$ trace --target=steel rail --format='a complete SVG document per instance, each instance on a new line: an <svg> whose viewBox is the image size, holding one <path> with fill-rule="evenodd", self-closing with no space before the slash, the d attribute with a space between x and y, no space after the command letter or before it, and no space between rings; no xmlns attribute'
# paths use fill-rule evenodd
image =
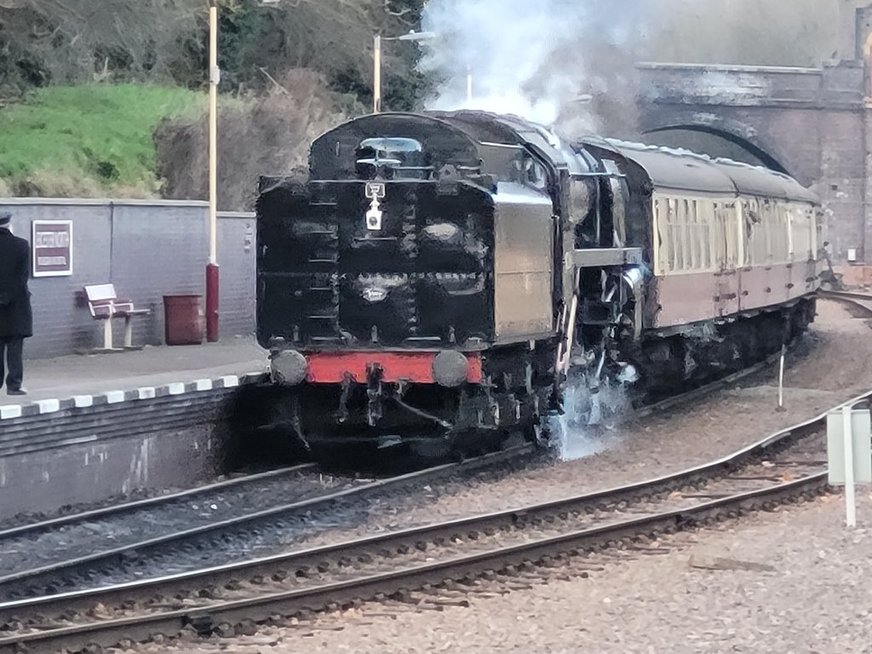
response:
<svg viewBox="0 0 872 654"><path fill-rule="evenodd" d="M46 530L170 502L273 477L316 467L317 463L308 463L296 466L225 481L181 491L175 493L91 510L54 518L39 522L20 525L0 531L0 540L33 532ZM686 402L706 396L731 385L761 371L779 359L780 354L774 354L750 367L686 392L649 404L641 405L634 410L633 417L638 419L673 408ZM157 544L154 540L119 548L118 551L130 551ZM11 577L1 577L0 586L15 579Z"/></svg>
<svg viewBox="0 0 872 654"><path fill-rule="evenodd" d="M703 465L652 480L527 507L404 530L338 544L193 572L99 589L0 604L0 623L24 612L38 611L45 614L101 602L108 605L142 590L170 594L177 589L190 588L192 582L207 580L211 584L219 584L236 578L274 571L277 567L294 568L316 567L328 556L340 553L351 555L359 550L390 549L388 545L415 545L423 539L439 535L484 530L523 520L535 520L538 515L569 510L605 500L620 502L640 493L654 495L670 490L677 484L690 485L695 478L739 467L751 458L820 429L825 423L827 412L771 435L734 453ZM136 640L157 632L170 633L185 625L239 618L253 619L252 608L262 607L269 615L336 602L348 592L362 593L377 588L383 593L386 581L420 580L419 576L432 573L437 581L444 581L446 569L463 564L474 569L487 559L498 562L515 554L548 549L558 543L566 544L578 539L609 536L612 541L628 529L664 521L677 526L696 524L707 511L741 504L748 501L813 489L820 490L826 486L826 472L822 471L795 481L739 494L705 503L591 528L512 547L369 577L231 602L221 602L208 606L46 630L0 638L0 649L13 645L41 642L61 643L71 639L80 644L93 637L104 644L120 637ZM839 406L851 405L872 399L871 390Z"/></svg>
<svg viewBox="0 0 872 654"><path fill-rule="evenodd" d="M823 291L819 291L820 296L828 299L832 299L855 300L872 302L872 294L853 291Z"/></svg>
<svg viewBox="0 0 872 654"><path fill-rule="evenodd" d="M431 536L439 530L479 527L487 520L526 519L538 513L558 510L568 502L622 501L621 493L628 497L636 493L656 494L677 483L691 484L695 475L712 474L719 466L732 467L741 464L755 454L819 427L826 414L776 433L729 456L708 464L646 482L515 510L400 531L355 541L165 577L98 589L81 591L0 604L0 622L16 612L34 609L49 612L55 607L69 608L85 602L92 606L95 601L111 602L134 592L159 588L162 592L207 578L213 583L272 569L277 565L304 565L306 560L322 559L325 555L357 548L383 545L399 539ZM122 638L128 639L143 638L158 631L155 625L181 617L181 622L170 627L170 631L186 624L211 622L215 615L232 616L234 610L244 611L238 617L251 619L249 608L262 605L271 607L270 614L275 614L278 600L318 602L319 592L327 593L322 603L336 603L336 594L345 589L365 588L368 583L377 585L388 580L405 578L406 573L424 573L431 567L435 572L460 561L473 565L483 557L507 555L519 548L523 552L536 545L545 547L575 536L609 535L614 539L620 528L670 518L690 520L706 511L754 499L783 494L791 495L804 488L825 489L826 473L822 472L789 483L723 498L703 504L594 528L514 547L413 568L409 571L383 573L370 578L330 584L320 587L182 610L60 628L0 638L0 653L11 644L60 642L70 638L81 644L86 634L123 628ZM777 354L752 367L683 394L642 408L638 412L652 413L721 388L761 370L776 358ZM872 399L871 391L844 404L854 404ZM455 466L450 464L405 476L410 477ZM488 457L506 454L502 452Z"/></svg>
<svg viewBox="0 0 872 654"><path fill-rule="evenodd" d="M18 582L90 563L103 562L110 563L154 547L224 529L284 513L315 508L344 498L358 492L362 492L413 479L420 475L436 474L457 466L452 463L365 485L343 491L226 520L99 552L83 557L61 561L0 577L0 588ZM1 539L106 516L116 513L143 508L219 489L224 486L232 486L234 480L165 496L147 499L120 505L57 518L39 523L24 525L0 532ZM634 411L634 418L640 418L676 407L684 403L713 393L761 371L776 361L779 355L772 355L764 360L750 367L681 394L639 407ZM488 455L483 459L499 457L514 450L508 450ZM303 469L317 464L306 464L287 470ZM264 478L280 472L263 473ZM470 464L479 459L471 459L463 463ZM516 449L529 449L526 445Z"/></svg>
<svg viewBox="0 0 872 654"><path fill-rule="evenodd" d="M113 588L122 589L118 592L133 592L138 589L145 588L154 583L169 583L171 578L181 584L211 575L223 576L243 573L250 567L273 565L284 560L290 560L286 554L275 557L267 557L252 560L250 564L229 564L198 571L177 574L170 578L164 577L145 579L127 584L118 584L106 588L107 595L100 600L105 604L110 601L109 597ZM763 369L778 357L774 356L747 369L688 392L645 407L635 412L634 417L643 417L653 412L665 410L676 405L714 392ZM63 562L28 571L23 571L0 579L0 587L18 580L40 576L72 566L78 565L102 559L99 553L85 559L73 560L68 564ZM26 606L28 602L50 601L54 597L62 597L66 603L78 597L88 598L93 590L82 590L47 596L43 598L12 601L6 604L0 603L0 619L5 606ZM163 544L159 538L136 546L123 546L105 554L115 557L126 557L141 549ZM593 502L602 497L615 496L620 489L614 489L576 498L567 498L566 502L588 501ZM652 483L668 484L691 474L690 470L658 480L652 480ZM644 483L623 489L628 496L636 490L642 490ZM552 506L543 506L541 510L550 510L561 503L557 502ZM422 471L427 474L448 466ZM487 457L493 457L505 454L505 452L498 452ZM321 549L322 554L327 553L331 548ZM194 530L184 533L187 538ZM722 465L728 465L730 461L724 461ZM314 502L324 498L314 498ZM305 503L300 503L306 508Z"/></svg>
<svg viewBox="0 0 872 654"><path fill-rule="evenodd" d="M167 503L183 499L192 498L211 492L222 490L316 468L318 463L305 463L297 465L243 476L236 478L181 490L173 493L105 506L60 516L36 522L25 523L0 530L0 540L15 537L34 532L47 530ZM687 392L650 404L641 406L633 412L635 418L643 417L705 395L730 385L760 371L778 359L778 355L772 355L765 360L746 369Z"/></svg>
<svg viewBox="0 0 872 654"><path fill-rule="evenodd" d="M184 530L161 535L154 538L63 561L59 561L36 568L22 570L0 577L0 588L65 570L69 570L98 562L105 564L116 563L152 548L231 528L240 527L267 518L271 518L308 511L358 495L431 477L447 472L473 469L485 464L532 450L532 445L527 444L458 462L445 464L356 486L352 488L266 509Z"/></svg>
<svg viewBox="0 0 872 654"><path fill-rule="evenodd" d="M69 611L78 600L107 604L127 596L132 592L159 586L163 594L169 594L190 586L191 582L207 581L214 586L241 575L252 576L275 569L278 565L301 568L319 563L327 556L347 550L379 547L383 549L390 543L431 537L435 534L446 531L460 531L473 525L481 529L515 523L520 519L533 519L537 515L583 508L604 500L617 503L631 499L640 494L658 494L670 491L678 485L689 485L694 481L739 467L753 457L781 444L786 440L800 437L821 427L819 417L769 436L734 453L711 462L649 480L533 505L390 532L346 542L178 574L155 579L149 579L92 590L86 590L15 601L0 604L0 623L16 611L36 609L44 613L62 607Z"/></svg>
<svg viewBox="0 0 872 654"><path fill-rule="evenodd" d="M404 588L440 583L446 579L478 575L484 570L499 570L543 557L606 546L610 542L652 533L679 531L699 525L708 519L723 517L725 513L753 509L761 502L773 502L812 491L817 492L826 488L827 472L823 471L803 478L694 505L578 530L510 546L369 575L307 588L266 594L251 598L221 602L205 607L183 609L62 627L0 638L0 652L20 650L14 648L33 646L74 649L89 645L112 646L123 640L144 640L156 633L173 634L190 625L199 631L208 633L221 622L250 621L259 622L277 614L287 615L304 610L316 610L326 605L340 605L353 600L366 600Z"/></svg>
<svg viewBox="0 0 872 654"><path fill-rule="evenodd" d="M868 315L872 315L872 295L862 293L847 291L818 291L821 298L849 304L863 311ZM861 302L866 302L871 304L864 304Z"/></svg>
<svg viewBox="0 0 872 654"><path fill-rule="evenodd" d="M168 494L93 509L61 516L38 522L28 523L0 530L0 540L39 531L54 529L71 524L105 517L194 497L219 490L230 489L240 486L296 473L317 467L317 463L306 463L294 466L248 475L183 490Z"/></svg>

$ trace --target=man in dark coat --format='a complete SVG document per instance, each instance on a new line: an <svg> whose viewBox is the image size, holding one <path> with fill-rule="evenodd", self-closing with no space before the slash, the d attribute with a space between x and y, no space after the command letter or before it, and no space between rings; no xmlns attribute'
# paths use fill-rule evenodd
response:
<svg viewBox="0 0 872 654"><path fill-rule="evenodd" d="M25 395L26 391L22 389L23 373L23 343L25 338L32 336L32 311L28 286L29 272L29 244L25 239L14 236L11 232L11 214L0 211L0 387L2 387L4 374L4 360L8 367L8 374L4 377L8 395Z"/></svg>

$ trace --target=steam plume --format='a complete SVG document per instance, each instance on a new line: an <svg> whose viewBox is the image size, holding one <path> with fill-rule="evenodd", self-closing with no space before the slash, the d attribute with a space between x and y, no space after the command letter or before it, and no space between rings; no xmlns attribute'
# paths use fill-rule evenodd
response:
<svg viewBox="0 0 872 654"><path fill-rule="evenodd" d="M438 47L427 49L421 63L423 70L444 80L430 105L432 109L472 108L520 115L550 126L574 123L574 133L596 131L603 125L596 118L596 104L609 90L613 91L627 81L626 66L633 59L615 54L628 50L635 28L614 9L597 8L599 3L569 0L430 0L424 10L423 28L441 35ZM473 75L473 100L466 99L467 72ZM617 5L636 4L637 0L618 0ZM611 64L602 60L605 52L612 54Z"/></svg>
<svg viewBox="0 0 872 654"><path fill-rule="evenodd" d="M557 128L566 135L577 136L586 132L603 132L613 136L635 136L635 60L705 63L815 66L839 48L837 29L838 0L782 0L764 3L759 0L547 0L428 0L423 16L423 30L438 33L440 43L425 49L420 68L443 81L428 108L438 109L470 108L517 114ZM466 100L466 73L473 75L473 100Z"/></svg>

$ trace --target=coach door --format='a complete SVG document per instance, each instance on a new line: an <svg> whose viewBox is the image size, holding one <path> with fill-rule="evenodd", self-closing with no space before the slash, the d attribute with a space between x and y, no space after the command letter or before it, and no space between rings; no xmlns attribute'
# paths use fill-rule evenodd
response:
<svg viewBox="0 0 872 654"><path fill-rule="evenodd" d="M724 316L736 313L739 309L739 294L740 290L739 273L742 249L741 244L741 224L740 220L741 210L738 202L731 201L715 201L714 206L716 227L720 242L720 253L718 269L715 274L717 279L717 293L714 299L715 303L715 312L717 316Z"/></svg>

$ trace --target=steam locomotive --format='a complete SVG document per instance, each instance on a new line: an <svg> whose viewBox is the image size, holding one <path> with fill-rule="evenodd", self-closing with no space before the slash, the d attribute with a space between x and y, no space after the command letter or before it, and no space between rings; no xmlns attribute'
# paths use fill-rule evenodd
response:
<svg viewBox="0 0 872 654"><path fill-rule="evenodd" d="M312 448L364 441L383 447L404 443L428 452L483 438L499 441L520 432L530 439L546 439L544 418L566 409L568 387L588 422L597 422L603 388L626 387L637 401L710 380L765 358L804 330L815 316L821 214L818 199L792 178L769 170L688 153L592 137L568 143L544 127L516 117L471 111L375 114L351 120L324 134L311 145L308 177L261 177L257 207L257 331L260 344L270 351L272 385L281 389L282 410L293 435Z"/></svg>

